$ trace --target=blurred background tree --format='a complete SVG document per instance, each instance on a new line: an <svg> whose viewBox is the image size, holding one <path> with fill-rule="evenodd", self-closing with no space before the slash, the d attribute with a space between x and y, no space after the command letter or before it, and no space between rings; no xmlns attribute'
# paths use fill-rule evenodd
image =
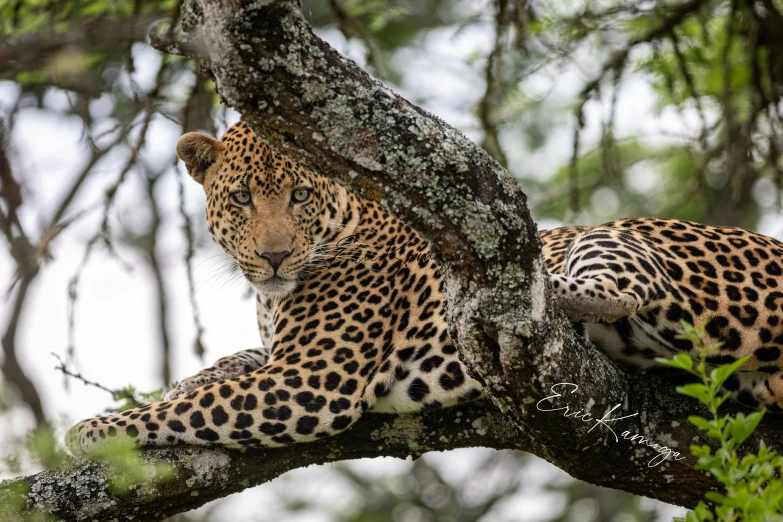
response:
<svg viewBox="0 0 783 522"><path fill-rule="evenodd" d="M56 464L62 456L51 438L67 423L87 414L56 393L70 381L49 384L56 376L51 350L63 359L58 370L93 385L90 405L145 400L132 387L161 387L197 368L206 351L210 360L243 347L213 342L225 338L226 322L204 316L204 279L229 289L238 276L210 242L203 219L203 197L178 168L172 144L181 133L197 129L217 136L239 116L219 104L211 81L190 61L157 53L147 43L148 31L173 34L182 0L0 0L0 228L7 244L0 266L8 282L3 306L0 423L6 427L6 476ZM783 0L592 1L460 0L303 0L303 11L319 34L377 78L474 138L520 182L542 229L563 224L593 224L630 216L659 216L746 227L780 238L783 131ZM492 521L497 520L587 521L648 521L670 517L675 510L625 494L577 482L535 457L507 452L464 450L404 463L382 459L293 472L258 490L212 504L180 520ZM84 282L90 271L131 270L147 299L143 312L119 300L116 313L129 317L143 313L153 353L141 376L127 372L115 377L86 373L98 343L114 342L93 331L94 317L79 314L80 303L91 300ZM45 300L60 299L66 333L44 348L30 342ZM265 510L236 514L249 498L264 498ZM136 352L117 350L115 360L128 362Z"/></svg>

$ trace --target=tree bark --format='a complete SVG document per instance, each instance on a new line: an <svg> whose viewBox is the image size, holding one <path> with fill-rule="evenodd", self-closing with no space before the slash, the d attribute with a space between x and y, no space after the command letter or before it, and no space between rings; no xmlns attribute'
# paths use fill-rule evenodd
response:
<svg viewBox="0 0 783 522"><path fill-rule="evenodd" d="M687 420L688 415L705 413L696 403L677 394L671 384L651 375L623 371L577 334L556 308L541 258L539 238L521 189L495 161L456 130L392 92L316 37L303 17L297 0L191 0L184 5L181 21L189 40L176 43L154 35L154 46L201 58L223 101L241 112L255 132L280 151L307 167L350 184L355 192L380 202L430 240L435 254L445 263L450 331L468 365L484 384L494 406L479 404L385 421L371 414L339 437L286 449L242 453L219 449L178 448L142 451L145 457L173 462L178 473L170 484L139 490L126 497L112 497L99 484L91 495L81 496L75 484L53 498L28 494L25 505L49 507L56 499L69 504L68 516L86 512L100 520L137 507L154 518L187 509L265 481L289 469L315 463L370 456L397 456L476 445L523 450L536 454L579 479L684 506L692 506L717 482L692 468L695 461L688 453L690 443L710 443ZM754 450L761 436L772 447L783 447L782 418L769 416L745 446ZM22 480L29 484L51 484L55 477L98 477L95 464L81 464L67 470L52 471ZM638 434L681 455L656 466L659 453L645 444L625 439ZM198 475L197 469L211 469L216 461L223 463L217 472ZM577 409L592 414L591 423L575 416Z"/></svg>
<svg viewBox="0 0 783 522"><path fill-rule="evenodd" d="M111 486L129 478L107 465L79 459L59 468L0 484L0 519L4 522L27 522L42 514L69 521L161 520L169 516L198 507L210 501L268 481L291 469L340 460L386 455L399 457L418 456L428 451L488 445L497 448L516 448L515 426L486 403L479 402L446 411L435 412L426 416L410 415L396 417L371 413L349 430L337 436L306 444L274 449L241 451L215 447L180 446L141 450L142 461L152 464L165 464L174 474L167 477L150 471L149 476L122 495Z"/></svg>

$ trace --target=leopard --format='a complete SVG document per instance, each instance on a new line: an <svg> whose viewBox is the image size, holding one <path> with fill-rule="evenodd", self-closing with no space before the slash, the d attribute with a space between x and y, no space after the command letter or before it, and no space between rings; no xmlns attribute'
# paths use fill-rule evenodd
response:
<svg viewBox="0 0 783 522"><path fill-rule="evenodd" d="M231 355L179 383L164 396L164 401L80 422L66 434L67 445L74 454L85 454L118 437L140 446L183 444L216 444L238 447L274 447L319 439L348 429L365 411L403 413L446 407L479 397L482 385L470 376L448 334L445 317L444 282L439 266L432 258L429 244L413 229L373 201L356 196L340 183L305 169L257 138L243 120L229 128L219 140L191 131L180 138L175 149L191 177L205 188L208 229L216 243L234 259L249 284L256 289L256 312L262 346Z"/></svg>
<svg viewBox="0 0 783 522"><path fill-rule="evenodd" d="M245 279L256 291L256 311L261 346L227 356L174 386L160 402L82 421L68 431L65 441L72 454L89 455L115 438L140 447L185 444L267 448L309 442L346 431L367 412L406 414L449 407L485 396L481 382L469 372L447 330L444 267L434 260L429 243L414 229L373 200L361 197L336 180L305 168L257 137L243 119L226 130L220 140L195 132L184 134L175 149L190 176L204 188L207 225L213 240L234 260ZM707 358L713 366L749 357L743 369L724 384L736 401L754 408L765 406L778 412L783 404L783 277L783 244L771 238L741 229L671 219L635 218L615 221L592 227L564 227L540 232L544 262L557 305L591 343L617 361L644 370L657 364L655 359L679 353L698 355L693 344L679 338L683 322L706 323L705 342L724 343Z"/></svg>

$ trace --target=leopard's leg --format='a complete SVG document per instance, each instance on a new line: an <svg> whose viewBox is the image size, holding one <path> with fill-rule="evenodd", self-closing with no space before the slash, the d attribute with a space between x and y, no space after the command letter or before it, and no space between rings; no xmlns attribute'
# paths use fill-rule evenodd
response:
<svg viewBox="0 0 783 522"><path fill-rule="evenodd" d="M783 372L768 373L753 371L738 371L729 378L724 384L724 388L731 393L731 399L745 406L756 409L764 407L773 412L778 413L783 412Z"/></svg>
<svg viewBox="0 0 783 522"><path fill-rule="evenodd" d="M213 366L203 369L196 374L180 381L165 395L164 400L169 401L187 394L198 388L213 382L234 378L262 368L268 361L270 353L266 347L255 349L247 349L222 358L216 361Z"/></svg>
<svg viewBox="0 0 783 522"><path fill-rule="evenodd" d="M563 310L571 321L589 323L609 323L641 313L660 299L666 297L665 292L672 288L669 277L654 251L641 239L623 230L604 227L596 227L582 233L570 245L563 268L563 274L550 274L555 296Z"/></svg>
<svg viewBox="0 0 783 522"><path fill-rule="evenodd" d="M274 321L274 315L277 304L276 300L272 298L266 297L260 294L256 294L256 308L257 322L259 333L263 347L270 350L273 345Z"/></svg>
<svg viewBox="0 0 783 522"><path fill-rule="evenodd" d="M643 300L633 292L619 290L615 281L610 278L602 276L588 277L570 277L557 274L550 274L550 278L558 304L570 321L577 323L607 323L635 315L644 304Z"/></svg>
<svg viewBox="0 0 783 522"><path fill-rule="evenodd" d="M131 441L137 446L168 445L181 443L271 447L297 442L304 442L335 434L345 429L361 416L365 405L362 397L367 383L347 375L336 387L316 386L312 377L280 360L274 360L263 368L242 376L202 387L182 397L103 417L85 420L70 429L65 439L69 448L74 454L90 453L109 439L121 438Z"/></svg>

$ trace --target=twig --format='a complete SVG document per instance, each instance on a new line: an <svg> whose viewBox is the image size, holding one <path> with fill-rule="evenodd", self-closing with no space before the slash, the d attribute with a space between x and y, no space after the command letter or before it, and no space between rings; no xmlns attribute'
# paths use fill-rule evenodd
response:
<svg viewBox="0 0 783 522"><path fill-rule="evenodd" d="M478 105L478 118L484 133L482 147L505 168L509 163L499 141L497 123L493 120L492 109L498 101L497 69L499 69L504 45L504 38L508 22L508 0L496 0L497 7L495 19L495 39L493 48L488 55L485 70L485 91Z"/></svg>
<svg viewBox="0 0 783 522"><path fill-rule="evenodd" d="M160 210L154 194L155 184L160 178L161 174L151 176L147 176L146 190L151 212L151 221L150 226L146 233L149 239L145 256L152 272L156 290L158 332L162 351L162 383L168 386L171 382L171 346L168 322L168 297L159 259L156 252L157 239L161 223Z"/></svg>
<svg viewBox="0 0 783 522"><path fill-rule="evenodd" d="M330 11L340 30L347 40L355 36L363 42L366 48L367 54L367 60L372 66L378 78L382 80L388 79L388 72L385 66L382 53L372 37L365 29L361 23L347 12L338 0L329 0Z"/></svg>
<svg viewBox="0 0 783 522"><path fill-rule="evenodd" d="M587 97L582 99L575 112L576 121L573 134L572 143L572 153L568 171L569 177L568 179L569 203L570 210L575 214L579 212L580 205L579 200L579 174L578 165L581 130L583 129L585 121L584 116L584 107L587 101ZM590 91L597 92L597 88Z"/></svg>
<svg viewBox="0 0 783 522"><path fill-rule="evenodd" d="M697 192L702 194L701 200L705 214L708 216L712 216L714 212L713 206L707 194L706 174L708 163L706 160L706 155L709 148L707 138L710 131L701 101L700 93L696 89L695 83L688 67L688 62L680 47L680 42L674 27L669 31L668 35L672 43L673 52L675 56L679 71L682 76L689 95L694 101L700 119L701 127L698 139L702 152L701 156L693 154L696 165L696 172L695 179L697 183ZM684 118L681 110L680 115Z"/></svg>
<svg viewBox="0 0 783 522"><path fill-rule="evenodd" d="M615 52L604 64L598 75L584 86L578 97L579 102L574 112L576 121L574 128L572 154L569 166L570 207L573 212L578 212L579 208L578 183L578 159L580 135L585 123L584 118L584 107L589 100L598 94L601 83L608 72L621 70L624 66L632 49L642 43L654 43L684 21L686 17L701 7L707 0L691 0L666 10L667 15L663 17L661 23L655 28L636 38L631 39L623 48Z"/></svg>
<svg viewBox="0 0 783 522"><path fill-rule="evenodd" d="M22 205L21 189L12 175L10 161L7 156L4 135L4 125L0 124L0 176L2 183L2 190L0 196L7 206L5 213L0 210L0 224L9 243L9 249L16 265L16 273L8 293L17 287L17 292L11 307L11 312L2 337L3 360L0 367L6 379L19 390L22 400L31 408L39 428L47 423L40 397L35 386L18 363L16 347L16 334L30 285L39 272L39 264L35 258L35 251L16 216L16 209Z"/></svg>
<svg viewBox="0 0 783 522"><path fill-rule="evenodd" d="M167 64L164 59L156 75L155 85L147 97L146 106L138 139L116 181L106 190L103 208L103 219L99 229L87 244L80 264L69 282L68 293L68 341L67 352L69 360L73 358L75 351L74 339L75 331L75 312L78 295L78 287L81 275L89 260L96 245L101 242L109 253L117 258L110 240L110 229L109 224L110 212L119 189L125 180L128 174L136 164L140 152L146 140L147 132L155 112L155 101L158 93L162 87L164 74Z"/></svg>
<svg viewBox="0 0 783 522"><path fill-rule="evenodd" d="M619 85L624 70L620 69L614 71L614 74L609 112L607 119L603 126L602 131L601 141L602 161L604 172L607 178L618 181L621 175L619 162L615 150L615 145L614 132L616 111L619 91Z"/></svg>
<svg viewBox="0 0 783 522"><path fill-rule="evenodd" d="M129 407L140 407L144 405L144 402L136 398L132 391L128 388L113 390L97 382L88 380L79 373L70 371L60 357L54 353L50 353L58 360L59 365L55 366L55 370L61 371L65 375L83 382L85 385L95 387L112 395L113 401L128 401Z"/></svg>
<svg viewBox="0 0 783 522"><path fill-rule="evenodd" d="M604 64L599 74L590 82L585 86L580 94L580 98L585 99L589 96L592 91L596 89L604 77L608 72L616 69L624 64L631 50L638 45L644 43L652 43L668 33L675 27L684 21L686 17L701 7L707 0L691 0L675 7L667 8L667 16L663 17L661 24L655 28L640 36L631 40L621 49L615 52Z"/></svg>
<svg viewBox="0 0 783 522"><path fill-rule="evenodd" d="M154 32L150 32L148 36L150 45L157 50L166 54L204 60L209 60L208 50L202 48L192 41L185 39L179 40L163 35L158 34Z"/></svg>
<svg viewBox="0 0 783 522"><path fill-rule="evenodd" d="M196 331L194 346L194 353L203 361L205 350L203 339L204 327L200 320L196 296L193 260L195 253L195 242L192 221L186 209L185 186L182 172L178 168L178 159L175 155L173 167L178 186L179 206L179 212L183 222L182 229L186 242L186 250L184 258L189 292L188 291L189 303L191 308L192 318ZM195 83L182 112L182 123L183 131L190 129L189 110L192 101L197 95L201 86L201 78L197 74Z"/></svg>
<svg viewBox="0 0 783 522"><path fill-rule="evenodd" d="M46 426L47 422L40 396L34 384L24 372L18 361L16 354L16 335L18 326L31 283L38 274L38 269L25 273L19 281L17 293L12 306L12 311L2 339L2 343L4 359L0 367L6 379L15 386L21 395L23 401L29 406L35 417L38 427Z"/></svg>

